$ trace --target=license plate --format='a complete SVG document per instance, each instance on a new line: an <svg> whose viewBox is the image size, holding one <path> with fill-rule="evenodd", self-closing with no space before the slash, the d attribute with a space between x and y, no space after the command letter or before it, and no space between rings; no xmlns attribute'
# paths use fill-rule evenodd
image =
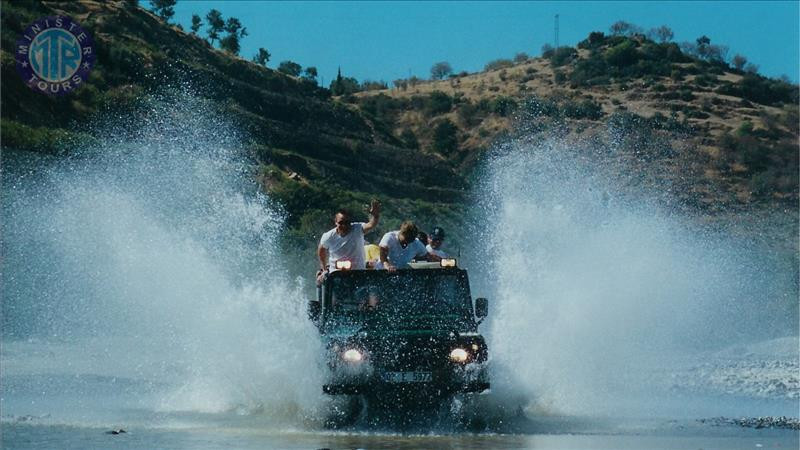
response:
<svg viewBox="0 0 800 450"><path fill-rule="evenodd" d="M382 372L382 380L386 382L397 383L431 382L432 376L431 372Z"/></svg>

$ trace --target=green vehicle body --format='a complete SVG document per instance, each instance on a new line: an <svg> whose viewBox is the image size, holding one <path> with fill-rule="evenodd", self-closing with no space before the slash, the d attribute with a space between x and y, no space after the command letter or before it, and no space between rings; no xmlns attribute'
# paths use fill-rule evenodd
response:
<svg viewBox="0 0 800 450"><path fill-rule="evenodd" d="M443 398L458 393L478 393L490 388L487 366L489 352L484 338L478 331L478 326L487 313L488 303L485 298L471 299L467 271L453 267L430 269L409 269L392 272L378 270L335 271L324 280L318 293L318 302L309 302L309 315L319 329L326 349L327 375L322 391L331 395L362 395L373 399L378 397L402 400L417 398ZM450 357L454 349L462 349L457 358Z"/></svg>

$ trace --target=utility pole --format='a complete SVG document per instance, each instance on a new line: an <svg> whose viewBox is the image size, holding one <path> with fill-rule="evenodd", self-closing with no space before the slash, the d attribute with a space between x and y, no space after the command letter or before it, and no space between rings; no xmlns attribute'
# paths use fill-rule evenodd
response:
<svg viewBox="0 0 800 450"><path fill-rule="evenodd" d="M554 20L554 48L558 49L559 45L559 14L556 14Z"/></svg>

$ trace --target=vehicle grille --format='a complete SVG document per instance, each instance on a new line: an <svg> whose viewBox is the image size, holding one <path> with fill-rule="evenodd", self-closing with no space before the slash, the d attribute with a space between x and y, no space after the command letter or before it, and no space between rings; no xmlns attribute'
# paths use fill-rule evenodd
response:
<svg viewBox="0 0 800 450"><path fill-rule="evenodd" d="M419 370L431 370L446 364L450 349L448 344L433 337L409 337L400 338L395 337L377 341L370 344L373 365L384 370L400 371Z"/></svg>

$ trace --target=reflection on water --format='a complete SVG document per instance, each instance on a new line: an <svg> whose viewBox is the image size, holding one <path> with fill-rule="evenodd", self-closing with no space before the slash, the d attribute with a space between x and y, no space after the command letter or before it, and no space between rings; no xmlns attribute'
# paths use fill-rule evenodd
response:
<svg viewBox="0 0 800 450"><path fill-rule="evenodd" d="M325 434L301 432L272 433L256 429L234 429L212 428L177 430L149 429L129 429L125 434L109 435L106 430L97 428L77 428L62 426L43 427L34 425L3 424L3 444L13 443L12 448L40 448L57 443L58 448L169 448L214 449L221 448L260 449L398 449L402 450L443 449L461 450L484 449L688 449L750 450L756 448L798 448L799 433L780 430L750 430L726 429L722 431L710 429L696 430L682 425L659 431L644 429L621 434L615 433L596 434L474 435L470 434L448 435L351 434L345 433Z"/></svg>

